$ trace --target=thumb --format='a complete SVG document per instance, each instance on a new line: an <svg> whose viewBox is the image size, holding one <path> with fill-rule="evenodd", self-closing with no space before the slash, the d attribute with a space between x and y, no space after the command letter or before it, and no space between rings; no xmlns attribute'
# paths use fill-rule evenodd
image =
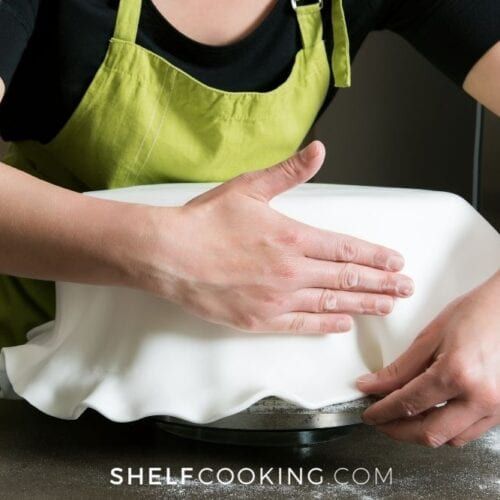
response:
<svg viewBox="0 0 500 500"><path fill-rule="evenodd" d="M233 182L238 185L238 190L243 191L247 195L259 200L267 202L279 194L296 186L305 182L314 176L323 164L325 157L325 146L318 140L312 142L302 150L286 160L278 164L268 168L244 174L233 180Z"/></svg>

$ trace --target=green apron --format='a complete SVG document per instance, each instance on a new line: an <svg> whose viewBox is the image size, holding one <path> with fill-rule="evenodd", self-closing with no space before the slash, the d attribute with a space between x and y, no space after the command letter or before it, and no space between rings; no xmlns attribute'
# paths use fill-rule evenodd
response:
<svg viewBox="0 0 500 500"><path fill-rule="evenodd" d="M203 84L159 56L136 44L142 0L121 0L114 33L103 62L74 113L53 140L45 144L33 141L13 142L3 161L51 183L79 192L153 183L224 181L244 172L268 167L290 156L298 149L313 123L325 99L330 79L330 69L323 39L321 3L299 6L293 1L304 47L297 53L293 67L286 81L269 92L226 92ZM0 275L0 348L24 343L27 330L54 318L55 308L54 283ZM333 0L334 49L332 63L336 86L348 86L350 82L349 44L341 0Z"/></svg>

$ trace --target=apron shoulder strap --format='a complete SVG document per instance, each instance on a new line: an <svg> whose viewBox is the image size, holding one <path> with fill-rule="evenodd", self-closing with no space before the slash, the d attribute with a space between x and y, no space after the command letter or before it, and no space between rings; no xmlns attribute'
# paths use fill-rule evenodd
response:
<svg viewBox="0 0 500 500"><path fill-rule="evenodd" d="M332 65L336 87L351 87L351 76L350 53L348 32L342 0L332 0L332 17L334 44L332 59Z"/></svg>
<svg viewBox="0 0 500 500"><path fill-rule="evenodd" d="M349 43L349 38L342 0L332 0L332 18L334 42L334 46L331 63L336 87L349 87L351 83L351 73ZM323 0L311 5L299 6L296 0L291 0L292 6L296 10L304 47L310 46L323 38L322 22L320 11L323 4ZM137 35L142 5L142 0L120 0L113 38L135 43Z"/></svg>
<svg viewBox="0 0 500 500"><path fill-rule="evenodd" d="M304 5L298 4L296 0L291 0L292 6L295 11L301 35L302 43L303 48L309 48L322 41L323 37L323 25L321 13L322 5L322 0Z"/></svg>
<svg viewBox="0 0 500 500"><path fill-rule="evenodd" d="M333 30L334 45L331 63L335 85L337 87L349 87L351 84L351 70L350 61L349 38L342 0L332 0L332 11L331 15ZM323 39L323 28L321 12L323 5L323 0L319 0L313 3L302 4L303 0L291 0L292 6L296 13L301 33L304 48L312 46Z"/></svg>
<svg viewBox="0 0 500 500"><path fill-rule="evenodd" d="M142 4L142 0L120 0L118 10L114 32L113 38L124 41L132 42L135 43L137 36Z"/></svg>

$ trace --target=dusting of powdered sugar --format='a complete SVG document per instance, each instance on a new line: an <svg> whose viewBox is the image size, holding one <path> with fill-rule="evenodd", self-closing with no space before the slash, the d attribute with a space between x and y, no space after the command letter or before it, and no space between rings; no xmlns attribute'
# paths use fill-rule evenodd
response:
<svg viewBox="0 0 500 500"><path fill-rule="evenodd" d="M135 492L135 498L202 499L253 499L264 500L270 498L274 500L297 499L327 499L331 498L373 500L410 498L421 499L449 498L464 499L500 498L500 474L497 469L500 456L500 427L491 430L481 438L459 449L444 446L436 450L393 442L379 435L371 428L360 426L347 439L310 448L311 452L296 455L284 452L284 463L296 470L303 467L305 471L314 466L321 467L323 479L321 485L305 481L301 484L276 481L276 475L272 476L273 482L242 484L236 477L229 483L217 479L214 473L204 477L214 481L210 484L204 484L197 475L201 467L211 467L215 471L228 467L235 473L242 468L251 468L257 476L261 463L264 469L276 464L266 462L264 452L260 455L262 462L256 465L255 454L249 453L248 465L242 462L239 453L236 460L231 458L231 448L226 456L215 455L210 459L210 449L206 449L202 462L191 469L192 476L182 477L179 468L170 469L168 477L164 470L160 475L160 486L131 487L130 493ZM334 469L345 466L351 471L356 467L367 467L372 473L372 480L366 484L356 484L351 474L340 475L341 482L335 482ZM392 468L391 481L375 483L373 479L373 469L376 465L382 472ZM324 450L316 453L321 459L311 461L314 450Z"/></svg>
<svg viewBox="0 0 500 500"><path fill-rule="evenodd" d="M485 450L487 450L500 456L500 428L496 427L498 428L492 430L485 435L480 441ZM500 484L500 477L499 482Z"/></svg>

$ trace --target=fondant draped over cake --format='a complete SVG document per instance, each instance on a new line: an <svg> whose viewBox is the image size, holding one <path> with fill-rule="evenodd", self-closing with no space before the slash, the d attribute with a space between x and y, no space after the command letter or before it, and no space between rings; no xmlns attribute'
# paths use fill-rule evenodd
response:
<svg viewBox="0 0 500 500"><path fill-rule="evenodd" d="M16 393L44 412L61 418L74 419L90 406L114 421L128 421L152 415L168 415L199 423L205 423L241 411L264 396L274 395L307 408L316 408L361 397L354 384L357 375L380 368L404 351L422 328L450 301L484 281L498 269L500 261L500 236L464 199L447 193L416 190L308 184L276 197L270 204L277 210L307 224L356 236L398 250L406 259L405 273L415 280L415 293L411 298L398 300L393 313L386 317L357 316L351 333L320 336L245 333L208 323L157 297L132 289L64 283L57 283L57 319L30 331L28 344L3 350L3 360L8 377ZM87 193L93 196L121 201L169 206L180 205L210 188L214 184L169 184Z"/></svg>

